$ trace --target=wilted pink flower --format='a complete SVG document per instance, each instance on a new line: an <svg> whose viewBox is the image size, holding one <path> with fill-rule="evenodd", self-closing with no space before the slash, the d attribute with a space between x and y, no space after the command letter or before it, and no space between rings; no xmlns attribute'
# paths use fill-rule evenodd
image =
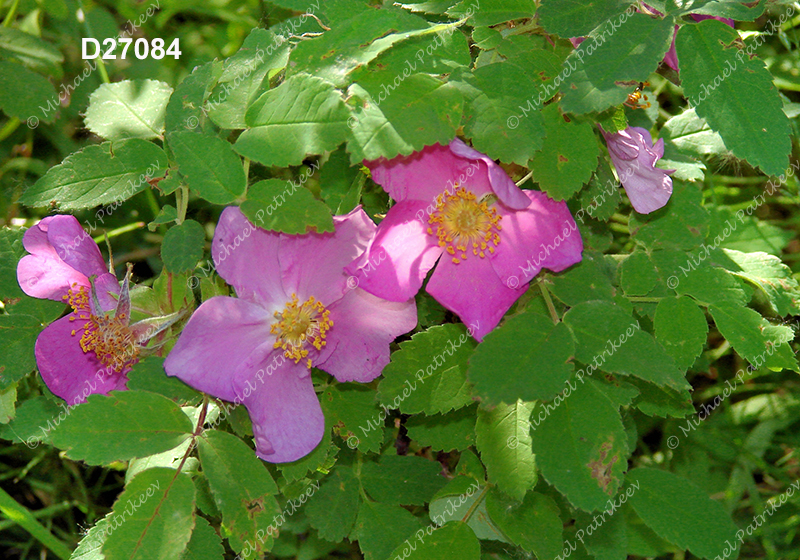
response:
<svg viewBox="0 0 800 560"><path fill-rule="evenodd" d="M33 297L68 302L73 311L45 328L38 337L35 347L36 361L43 380L52 392L73 405L81 403L91 394L126 389L126 374L137 360L141 347L155 331L144 323L130 326L129 274L121 289L115 276L108 272L98 247L72 215L57 215L45 218L25 232L22 245L30 254L21 259L17 268L18 282L25 293Z"/></svg>
<svg viewBox="0 0 800 560"><path fill-rule="evenodd" d="M582 241L565 202L556 202L539 191L522 191L494 161L455 138L448 146L434 145L412 155L366 162L374 179L397 201L380 224L376 235L364 254L347 268L365 290L391 301L405 301L419 290L428 271L439 261L425 289L441 304L458 315L478 340L494 328L513 303L524 293L527 283L544 267L557 272L581 261Z"/></svg>
<svg viewBox="0 0 800 560"><path fill-rule="evenodd" d="M599 127L606 141L610 156L632 205L636 211L645 214L650 213L663 207L668 201L672 193L672 180L669 174L675 171L657 168L656 164L664 152L664 143L662 138L654 145L650 134L647 130L637 127L628 127L623 131L615 133L608 133Z"/></svg>
<svg viewBox="0 0 800 560"><path fill-rule="evenodd" d="M334 216L335 233L287 235L255 228L236 207L228 207L222 213L213 239L212 254L220 276L235 288L238 298L219 296L207 300L195 311L165 362L165 371L199 390L228 401L245 404L250 414L258 457L276 463L293 461L313 451L324 435L324 420L311 378L311 366L325 370L341 381L367 382L377 377L389 360L389 342L416 327L416 308L413 300L389 303L348 284L343 268L362 252L377 228L360 208L345 216Z"/></svg>

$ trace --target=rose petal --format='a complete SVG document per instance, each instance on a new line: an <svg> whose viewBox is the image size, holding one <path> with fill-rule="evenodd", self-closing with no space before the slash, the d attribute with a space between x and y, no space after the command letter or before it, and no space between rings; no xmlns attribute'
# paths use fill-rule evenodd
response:
<svg viewBox="0 0 800 560"><path fill-rule="evenodd" d="M70 215L58 215L52 217L47 226L47 233L48 239L59 257L67 264L87 277L98 276L108 272L107 266L96 243L82 227L76 218Z"/></svg>

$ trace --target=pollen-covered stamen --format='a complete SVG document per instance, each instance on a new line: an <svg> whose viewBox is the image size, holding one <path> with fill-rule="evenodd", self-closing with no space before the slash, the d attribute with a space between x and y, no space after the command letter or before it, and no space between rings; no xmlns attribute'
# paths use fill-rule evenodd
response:
<svg viewBox="0 0 800 560"><path fill-rule="evenodd" d="M439 245L452 256L453 262L457 264L467 257L468 252L483 259L487 253L493 253L500 240L501 218L485 199L478 199L474 193L456 185L455 191L442 193L437 198L436 208L427 221L432 225L427 230L429 234L437 236Z"/></svg>
<svg viewBox="0 0 800 560"><path fill-rule="evenodd" d="M129 325L129 317L124 313L97 315L91 312L89 303L90 295L86 287L73 284L64 298L74 311L69 320L86 319L79 343L84 353L94 352L98 360L106 367L117 372L130 365L138 358L140 347L137 338ZM71 335L76 336L78 330L72 330Z"/></svg>
<svg viewBox="0 0 800 560"><path fill-rule="evenodd" d="M292 293L292 298L285 306L283 311L274 313L277 320L271 327L271 333L276 334L277 338L274 347L283 349L285 357L294 360L297 364L302 359L306 359L306 364L309 369L312 365L312 360L308 358L309 352L308 345L320 351L326 344L326 334L333 326L333 322L330 318L330 311L326 309L324 305L313 296L309 297L305 302L300 303L297 295Z"/></svg>

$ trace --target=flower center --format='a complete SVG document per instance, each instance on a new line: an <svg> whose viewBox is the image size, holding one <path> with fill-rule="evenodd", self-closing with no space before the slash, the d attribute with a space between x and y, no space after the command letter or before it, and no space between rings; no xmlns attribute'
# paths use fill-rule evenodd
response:
<svg viewBox="0 0 800 560"><path fill-rule="evenodd" d="M467 257L468 250L481 258L485 258L485 252L493 253L500 241L501 219L494 208L490 208L485 200L478 200L475 194L461 187L457 187L453 193L444 192L437 197L436 209L431 213L428 221L431 226L427 230L429 234L434 235L433 226L437 227L435 233L438 238L438 242L453 258L453 262L457 264Z"/></svg>
<svg viewBox="0 0 800 560"><path fill-rule="evenodd" d="M333 326L333 322L330 318L330 313L321 302L311 296L301 304L296 294L292 294L292 300L286 304L282 312L275 312L276 322L271 325L270 332L278 336L273 347L283 349L285 357L293 360L297 363L309 355L308 345L312 346L317 350L321 350L326 344L326 334ZM311 369L312 361L309 357L306 363Z"/></svg>
<svg viewBox="0 0 800 560"><path fill-rule="evenodd" d="M73 283L73 288L69 289L67 295L63 297L72 308L74 313L70 318L71 322L78 318L87 320L83 327L83 332L80 339L80 346L84 353L94 352L100 362L105 366L117 372L136 361L140 352L140 348L136 337L129 325L129 319L125 314L96 316L89 311L89 294L85 286L80 286L76 291ZM71 333L74 337L77 331L72 329Z"/></svg>

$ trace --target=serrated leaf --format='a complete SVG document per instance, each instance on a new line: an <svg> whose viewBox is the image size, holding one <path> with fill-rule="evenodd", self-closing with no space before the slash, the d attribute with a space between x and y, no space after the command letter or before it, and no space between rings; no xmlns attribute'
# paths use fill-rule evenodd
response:
<svg viewBox="0 0 800 560"><path fill-rule="evenodd" d="M88 530L79 543L77 548L73 552L69 560L106 560L102 552L102 548L107 536L106 531L109 525L108 519L114 513L110 513L106 517L99 519L95 525Z"/></svg>
<svg viewBox="0 0 800 560"><path fill-rule="evenodd" d="M603 515L600 519L605 521L597 526L594 515L578 512L576 519L576 526L580 527L586 540L581 539L587 551L597 560L624 560L628 558L627 524L624 514Z"/></svg>
<svg viewBox="0 0 800 560"><path fill-rule="evenodd" d="M24 377L36 368L36 363L34 355L34 349L37 337L44 327L40 320L29 315L16 315L0 315L0 345L3 349L0 359L0 389L7 388Z"/></svg>
<svg viewBox="0 0 800 560"><path fill-rule="evenodd" d="M345 140L349 112L339 91L323 79L305 74L298 74L288 79L277 88L267 91L253 102L246 115L246 124L250 127L241 134L233 147L241 155L267 166L280 166L299 165L308 155L321 153L334 149Z"/></svg>
<svg viewBox="0 0 800 560"><path fill-rule="evenodd" d="M198 441L198 448L201 465L209 483L216 504L222 514L222 528L232 548L238 552L249 550L251 554L256 550L261 551L270 550L277 528L269 529L275 515L280 513L277 503L273 495L277 493L277 487L265 466L241 439L225 432L209 429Z"/></svg>
<svg viewBox="0 0 800 560"><path fill-rule="evenodd" d="M55 116L55 111L49 112L42 111L42 119L38 117L40 107L47 106L50 101L57 98L55 90L48 80L20 65L0 60L0 110L10 117L15 117L24 122L32 118L43 121L50 122Z"/></svg>
<svg viewBox="0 0 800 560"><path fill-rule="evenodd" d="M469 476L459 475L454 478L434 496L429 505L429 517L434 524L440 527L451 521L462 520L470 513L469 518L465 521L479 539L492 540L509 543L510 541L490 518L486 506L486 499L489 489Z"/></svg>
<svg viewBox="0 0 800 560"><path fill-rule="evenodd" d="M462 451L475 443L475 435L474 430L476 414L476 407L466 407L444 415L436 415L432 416L420 415L413 416L406 421L405 425L408 431L409 438L423 446L429 446L434 450L447 451Z"/></svg>
<svg viewBox="0 0 800 560"><path fill-rule="evenodd" d="M646 215L632 213L629 222L629 230L635 241L651 249L672 248L686 251L694 249L705 239L708 232L710 219L709 213L702 205L702 194L696 185L680 181L673 180L673 193L667 205L663 208Z"/></svg>
<svg viewBox="0 0 800 560"><path fill-rule="evenodd" d="M472 529L465 523L459 520L448 523L438 529L430 525L423 533L417 532L414 539L415 544L413 549L411 544L403 544L399 546L390 554L389 558L403 557L412 560L450 560L455 557L464 560L481 560L481 545Z"/></svg>
<svg viewBox="0 0 800 560"><path fill-rule="evenodd" d="M378 399L385 407L397 409L406 414L426 413L431 414L442 413L471 404L471 387L466 378L467 362L477 344L461 324L448 324L434 327L412 336L411 340L400 344L400 349L392 354L390 363L384 368L383 377L378 387Z"/></svg>
<svg viewBox="0 0 800 560"><path fill-rule="evenodd" d="M665 144L671 143L682 152L698 156L709 155L721 155L726 153L727 149L719 133L711 129L707 122L698 116L694 108L690 108L671 118L665 123L661 131L661 137L665 140Z"/></svg>
<svg viewBox="0 0 800 560"><path fill-rule="evenodd" d="M579 304L568 311L563 319L571 329L575 338L577 359L593 368L608 372L634 376L661 386L667 385L679 391L688 386L682 374L669 354L659 346L650 334L642 331L640 322L613 303L596 301Z"/></svg>
<svg viewBox="0 0 800 560"><path fill-rule="evenodd" d="M496 485L507 494L517 499L522 499L528 489L534 486L537 479L536 460L532 452L529 421L533 404L519 401L511 406L499 405L490 411L479 409L476 427L476 446L487 469L489 481Z"/></svg>
<svg viewBox="0 0 800 560"><path fill-rule="evenodd" d="M460 19L469 17L470 25L477 27L488 27L512 20L526 18L532 18L536 10L536 3L532 0L463 0L446 11L448 16Z"/></svg>
<svg viewBox="0 0 800 560"><path fill-rule="evenodd" d="M67 456L75 460L82 460L90 464L102 464L147 456L174 448L189 437L194 427L189 419L176 404L165 397L153 393L138 391L112 391L109 395L91 394L85 403L71 408L67 417L50 435L52 444L66 451Z"/></svg>
<svg viewBox="0 0 800 560"><path fill-rule="evenodd" d="M198 132L212 133L209 129L207 116L209 112L204 109L204 103L210 94L210 89L216 82L222 71L221 62L213 61L194 68L191 74L183 79L172 94L166 107L164 123L166 134L190 130L194 130Z"/></svg>
<svg viewBox="0 0 800 560"><path fill-rule="evenodd" d="M738 33L720 21L709 19L694 25L683 25L676 36L676 50L681 70L681 79L685 94L698 116L705 119L713 130L718 131L726 146L733 154L770 175L779 175L785 171L789 163L791 125L788 118L782 110L782 103L777 89L772 83L772 77L758 57L751 59L743 48L735 43L739 38Z"/></svg>
<svg viewBox="0 0 800 560"><path fill-rule="evenodd" d="M737 21L753 21L763 14L767 4L766 0L757 0L754 2L732 2L721 0L701 0L688 4L676 4L677 9L674 13L685 13L689 12L698 14L715 16L733 19Z"/></svg>
<svg viewBox="0 0 800 560"><path fill-rule="evenodd" d="M1 390L0 391L0 424L7 424L14 419L16 412L17 388L16 384Z"/></svg>
<svg viewBox="0 0 800 560"><path fill-rule="evenodd" d="M49 443L51 434L68 415L69 410L65 403L57 403L53 400L42 396L25 399L16 410L16 417L8 424L0 426L0 438L12 441L16 443L23 443L31 449L35 449L42 442Z"/></svg>
<svg viewBox="0 0 800 560"><path fill-rule="evenodd" d="M189 541L194 524L195 489L190 477L172 469L154 468L140 473L128 484L113 506L105 532L107 536L101 548L106 560L173 560L180 556Z"/></svg>
<svg viewBox="0 0 800 560"><path fill-rule="evenodd" d="M576 193L591 177L596 168L599 149L597 138L590 123L573 121L566 122L557 105L553 103L542 110L546 135L541 149L533 155L529 166L533 173L533 178L550 197L557 201L567 199Z"/></svg>
<svg viewBox="0 0 800 560"><path fill-rule="evenodd" d="M169 229L164 237L161 247L161 256L167 271L177 274L193 270L203 255L204 249L205 231L202 225L193 220L187 220Z"/></svg>
<svg viewBox="0 0 800 560"><path fill-rule="evenodd" d="M672 286L679 295L688 295L705 305L726 303L734 305L745 305L749 300L749 294L745 292L741 281L724 269L713 267L703 267L692 271L687 274L673 276L679 279L678 285Z"/></svg>
<svg viewBox="0 0 800 560"><path fill-rule="evenodd" d="M541 3L537 12L542 27L550 33L554 33L564 38L581 37L587 35L599 25L608 19L624 11L630 4L625 0L603 0L589 3L577 0L546 0Z"/></svg>
<svg viewBox="0 0 800 560"><path fill-rule="evenodd" d="M422 528L422 521L400 506L367 501L362 501L359 507L357 521L350 539L357 539L365 560L386 560L390 555L392 551L418 530Z"/></svg>
<svg viewBox="0 0 800 560"><path fill-rule="evenodd" d="M373 499L382 503L402 505L422 505L430 500L433 495L445 485L446 479L440 476L441 466L437 462L414 456L383 456L376 462L364 462L361 473L361 481L364 488Z"/></svg>
<svg viewBox="0 0 800 560"><path fill-rule="evenodd" d="M747 253L723 248L724 254L738 265L739 270L733 270L732 274L751 283L760 289L767 298L775 311L782 316L789 314L800 314L800 284L793 278L791 269L781 262L780 258L761 252Z"/></svg>
<svg viewBox="0 0 800 560"><path fill-rule="evenodd" d="M245 193L246 185L246 178L241 160L232 149L231 144L220 138L187 131L172 134L167 138L167 142L172 150L182 175L186 177L191 190L207 201L217 204L229 204Z"/></svg>
<svg viewBox="0 0 800 560"><path fill-rule="evenodd" d="M57 78L61 78L63 74L61 63L65 60L60 51L52 45L33 35L11 27L2 27L0 31L0 54L4 58L11 58L18 61L35 72L42 72ZM56 108L58 107L58 98L53 98L52 101Z"/></svg>
<svg viewBox="0 0 800 560"><path fill-rule="evenodd" d="M709 306L709 311L712 316L719 331L731 345L736 352L757 368L764 366L769 368L788 369L795 371L800 371L797 360L789 343L795 336L794 330L788 326L780 326L772 325L757 312L749 308L727 304Z"/></svg>
<svg viewBox="0 0 800 560"><path fill-rule="evenodd" d="M721 555L726 547L726 541L734 542L737 529L721 504L712 500L706 496L706 492L684 479L669 472L650 468L638 468L630 471L627 477L630 484L638 489L628 498L634 510L659 536L703 558L711 559Z"/></svg>
<svg viewBox="0 0 800 560"><path fill-rule="evenodd" d="M140 139L128 139L112 142L105 142L99 145L92 145L70 155L60 164L53 167L31 187L26 190L20 199L21 204L34 207L43 207L53 204L61 210L90 208L112 202L121 203L149 187L148 180L165 175L167 164L166 154L156 144Z"/></svg>
<svg viewBox="0 0 800 560"><path fill-rule="evenodd" d="M560 510L552 498L536 492L528 492L520 503L509 498L496 490L492 490L487 497L487 510L492 520L517 545L532 553L540 560L553 560L561 552L563 544L562 530L563 523L560 517Z"/></svg>
<svg viewBox="0 0 800 560"><path fill-rule="evenodd" d="M682 418L696 412L692 403L691 394L688 389L677 391L670 388L660 387L636 378L630 378L627 382L635 387L640 392L633 404L642 412L650 416Z"/></svg>
<svg viewBox="0 0 800 560"><path fill-rule="evenodd" d="M316 199L311 192L298 181L286 181L278 179L266 179L249 187L246 200L241 205L241 210L252 223L263 229L293 234L304 234L312 230L318 233L335 231L330 211L324 203Z"/></svg>
<svg viewBox="0 0 800 560"><path fill-rule="evenodd" d="M518 400L530 401L552 399L563 389L563 385L571 376L573 369L571 362L575 348L569 328L563 323L553 324L552 320L537 313L529 312L516 315L506 320L500 327L489 333L469 360L468 378L474 384L476 393L487 403L514 403Z"/></svg>
<svg viewBox="0 0 800 560"><path fill-rule="evenodd" d="M162 136L164 129L164 123L167 104L173 91L167 83L146 79L144 80L126 80L119 82L101 84L91 95L85 118L86 126L94 133L108 140L116 140L128 138L154 139Z"/></svg>
<svg viewBox="0 0 800 560"><path fill-rule="evenodd" d="M582 261L568 270L552 277L552 292L560 300L570 306L574 306L582 302L594 300L612 300L615 294L615 289L605 269L602 255L595 253L585 253Z"/></svg>
<svg viewBox="0 0 800 560"><path fill-rule="evenodd" d="M359 483L350 467L339 466L322 482L318 490L310 499L305 511L311 525L318 531L321 538L333 542L339 542L349 535L356 521L360 502Z"/></svg>
<svg viewBox="0 0 800 560"><path fill-rule="evenodd" d="M180 560L223 560L224 556L224 549L220 538L212 526L202 517L196 516L196 522L189 541L185 549L180 557Z"/></svg>
<svg viewBox="0 0 800 560"><path fill-rule="evenodd" d="M355 447L362 452L379 452L383 439L383 423L378 421L373 429L367 429L368 423L378 418L381 410L378 404L375 391L357 383L341 383L330 387L319 395L320 403L326 418L330 418L335 430L349 445L355 442Z"/></svg>
<svg viewBox="0 0 800 560"><path fill-rule="evenodd" d="M533 411L534 425L531 443L538 465L547 481L565 495L572 505L589 512L602 508L621 486L629 454L626 433L616 404L609 400L599 389L593 380L588 379L566 392L562 400L549 405L537 404Z"/></svg>
<svg viewBox="0 0 800 560"><path fill-rule="evenodd" d="M659 277L656 269L646 253L642 251L631 253L620 265L620 284L627 296L644 296L651 292L659 281Z"/></svg>
<svg viewBox="0 0 800 560"><path fill-rule="evenodd" d="M708 333L708 323L702 310L690 299L686 297L670 297L662 299L656 308L654 320L655 338L674 359L679 369L685 370L692 365L705 346Z"/></svg>
<svg viewBox="0 0 800 560"><path fill-rule="evenodd" d="M156 356L148 356L134 365L127 375L128 379L127 388L131 390L147 391L160 394L179 403L195 403L201 399L202 395L175 377L166 376L163 366L164 358Z"/></svg>

